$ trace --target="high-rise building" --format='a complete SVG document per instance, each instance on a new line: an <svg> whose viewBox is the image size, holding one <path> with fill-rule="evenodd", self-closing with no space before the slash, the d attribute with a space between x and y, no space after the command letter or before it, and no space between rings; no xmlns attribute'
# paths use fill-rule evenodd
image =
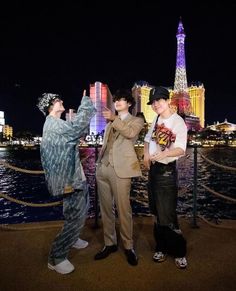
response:
<svg viewBox="0 0 236 291"><path fill-rule="evenodd" d="M3 131L3 127L5 124L4 112L2 111L0 111L0 133L4 132Z"/></svg>
<svg viewBox="0 0 236 291"><path fill-rule="evenodd" d="M135 83L132 89L132 94L135 99L136 103L135 107L133 110L133 114L136 115L142 112L144 116L146 121L148 124L152 123L153 120L156 115L156 113L152 110L151 106L147 105L147 103L149 100L149 96L150 90L154 87L150 85L145 81L139 81Z"/></svg>
<svg viewBox="0 0 236 291"><path fill-rule="evenodd" d="M141 88L144 87L148 88L149 86L148 82L141 80L136 82L135 82L132 88L132 96L134 97L135 101L135 105L133 109L133 114L135 115L140 112L142 111L142 104L141 106L142 101Z"/></svg>
<svg viewBox="0 0 236 291"><path fill-rule="evenodd" d="M92 119L90 123L90 134L94 134L96 135L102 132L105 128L107 122L102 115L102 111L104 110L104 106L112 110L114 109L113 103L112 100L112 96L109 89L107 85L100 82L95 82L94 84L90 84L90 96L97 110L96 114Z"/></svg>
<svg viewBox="0 0 236 291"><path fill-rule="evenodd" d="M188 91L191 104L191 108L192 112L193 115L198 117L200 121L200 125L203 129L205 126L205 89L203 84L198 82L197 84L192 84L188 87ZM170 99L172 99L174 94L174 90L172 88L168 88L168 89L170 93Z"/></svg>
<svg viewBox="0 0 236 291"><path fill-rule="evenodd" d="M191 102L188 88L187 83L186 66L185 61L185 34L183 25L181 19L180 19L178 27L176 36L177 40L177 48L176 67L174 87L174 91L171 100L171 105L177 112L177 113L183 117L187 126L188 130L200 130L200 122L199 117L193 114L193 110Z"/></svg>
<svg viewBox="0 0 236 291"><path fill-rule="evenodd" d="M148 124L152 123L153 120L156 116L156 114L152 109L150 105L147 105L147 104L149 100L150 89L151 91L152 87L148 86L144 86L142 87L141 88L141 105L142 111L146 120L146 121Z"/></svg>
<svg viewBox="0 0 236 291"><path fill-rule="evenodd" d="M13 136L13 127L8 125L4 125L3 128L3 137L9 140L11 140Z"/></svg>
<svg viewBox="0 0 236 291"><path fill-rule="evenodd" d="M191 104L193 113L195 116L199 117L201 127L204 128L205 126L205 89L203 85L204 84L197 84L195 85L193 84L189 87L188 87Z"/></svg>

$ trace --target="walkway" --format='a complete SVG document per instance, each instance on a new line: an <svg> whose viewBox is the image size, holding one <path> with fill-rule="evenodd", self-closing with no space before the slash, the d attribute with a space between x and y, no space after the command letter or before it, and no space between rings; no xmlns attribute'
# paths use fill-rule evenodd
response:
<svg viewBox="0 0 236 291"><path fill-rule="evenodd" d="M222 229L212 227L202 221L198 221L200 229L191 229L189 220L182 218L180 220L183 232L188 241L188 259L189 265L186 270L178 270L170 257L166 262L160 264L152 262L152 256L154 245L152 234L152 217L143 217L134 219L134 227L136 246L139 257L139 265L135 267L129 266L125 259L122 249L101 261L94 261L93 256L102 246L102 228L93 229L93 220L88 220L85 228L81 237L89 241L89 246L85 249L80 251L73 249L70 255L71 262L76 266L76 270L70 275L61 275L47 269L47 255L52 241L58 231L59 227L52 227L53 223L61 226L61 222L52 222L36 223L20 225L26 229L21 231L0 230L0 291L7 291L96 291L165 291L231 291L236 290L236 229ZM41 227L46 227L28 231L26 227ZM232 226L236 226L236 221L232 221Z"/></svg>

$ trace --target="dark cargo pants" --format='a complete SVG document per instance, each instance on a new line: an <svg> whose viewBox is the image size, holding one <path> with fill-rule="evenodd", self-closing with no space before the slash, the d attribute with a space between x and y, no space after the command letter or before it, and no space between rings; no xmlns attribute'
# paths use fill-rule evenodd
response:
<svg viewBox="0 0 236 291"><path fill-rule="evenodd" d="M156 251L160 251L164 253L168 253L176 257L184 257L186 254L186 241L183 236L179 228L178 220L176 211L177 205L177 201L178 187L177 182L178 180L176 166L176 161L166 165L161 163L156 162L155 164L151 164L149 174L148 190L149 198L149 205L151 213L155 215L157 220L154 226L154 237L156 241Z"/></svg>

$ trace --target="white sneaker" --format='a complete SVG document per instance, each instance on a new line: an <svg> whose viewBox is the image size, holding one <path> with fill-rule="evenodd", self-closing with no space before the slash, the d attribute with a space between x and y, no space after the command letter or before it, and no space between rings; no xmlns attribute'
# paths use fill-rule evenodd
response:
<svg viewBox="0 0 236 291"><path fill-rule="evenodd" d="M164 253L160 252L155 252L155 254L153 256L153 260L156 262L162 262L166 260L166 255Z"/></svg>
<svg viewBox="0 0 236 291"><path fill-rule="evenodd" d="M73 248L79 249L83 249L87 247L88 246L88 242L79 238L78 239L73 246Z"/></svg>
<svg viewBox="0 0 236 291"><path fill-rule="evenodd" d="M65 259L67 260L65 260L60 263L56 265L52 265L49 263L48 262L48 267L50 270L54 270L58 273L63 274L67 274L71 273L75 269L73 265L69 262L69 260Z"/></svg>
<svg viewBox="0 0 236 291"><path fill-rule="evenodd" d="M175 258L175 263L178 268L183 269L187 267L187 262L186 257L181 257L183 258Z"/></svg>

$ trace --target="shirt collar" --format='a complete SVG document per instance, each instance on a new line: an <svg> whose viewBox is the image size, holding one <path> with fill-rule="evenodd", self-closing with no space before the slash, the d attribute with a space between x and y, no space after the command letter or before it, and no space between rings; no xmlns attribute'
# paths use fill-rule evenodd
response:
<svg viewBox="0 0 236 291"><path fill-rule="evenodd" d="M119 116L120 119L123 120L130 114L128 113L123 113L122 115L122 112Z"/></svg>

